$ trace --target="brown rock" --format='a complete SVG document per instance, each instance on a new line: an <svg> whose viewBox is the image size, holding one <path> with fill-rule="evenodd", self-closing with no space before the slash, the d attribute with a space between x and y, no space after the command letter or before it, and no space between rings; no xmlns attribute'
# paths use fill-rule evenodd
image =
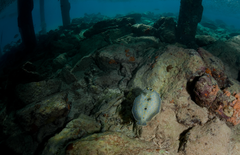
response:
<svg viewBox="0 0 240 155"><path fill-rule="evenodd" d="M122 154L141 155L149 154L152 155L157 155L161 152L165 151L160 149L152 143L141 141L137 139L131 139L124 135L124 134L116 132L104 132L106 133L95 134L69 144L66 148L66 154L69 155L87 155L85 154L92 155L118 155Z"/></svg>
<svg viewBox="0 0 240 155"><path fill-rule="evenodd" d="M192 100L188 100L188 104L187 105L180 108L177 113L177 118L178 122L179 122L187 126L200 125L205 124L207 122L208 118L208 110L206 108L202 108L195 104Z"/></svg>
<svg viewBox="0 0 240 155"><path fill-rule="evenodd" d="M149 122L147 126L142 127L142 132L140 138L141 139L147 141L152 141L156 144L162 149L166 149L171 154L176 154L179 146L179 136L186 128L185 126L177 122L176 115L173 109L173 105L168 105L163 103L162 107L162 111L154 118Z"/></svg>
<svg viewBox="0 0 240 155"><path fill-rule="evenodd" d="M197 126L190 130L188 139L187 140L184 151L186 155L211 155L215 154L220 155L225 155L229 154L228 150L230 146L230 141L231 129L223 122L216 118L202 126Z"/></svg>

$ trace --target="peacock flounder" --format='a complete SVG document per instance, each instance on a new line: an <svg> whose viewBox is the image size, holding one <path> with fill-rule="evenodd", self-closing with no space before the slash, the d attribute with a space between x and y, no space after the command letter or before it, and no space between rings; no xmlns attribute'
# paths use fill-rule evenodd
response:
<svg viewBox="0 0 240 155"><path fill-rule="evenodd" d="M144 126L146 126L149 121L157 114L160 112L161 104L161 100L160 96L157 92L150 88L147 88L143 90L143 91L140 95L135 98L133 105L132 112L134 117L137 122L137 125Z"/></svg>

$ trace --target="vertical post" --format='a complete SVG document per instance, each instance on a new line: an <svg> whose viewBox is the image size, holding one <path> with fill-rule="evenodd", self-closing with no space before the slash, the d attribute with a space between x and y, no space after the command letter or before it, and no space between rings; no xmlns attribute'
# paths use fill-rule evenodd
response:
<svg viewBox="0 0 240 155"><path fill-rule="evenodd" d="M29 51L33 50L36 46L37 42L34 30L33 22L32 17L32 11L34 6L33 5L33 0L18 0L18 25L22 40L23 44L25 47L27 51Z"/></svg>
<svg viewBox="0 0 240 155"><path fill-rule="evenodd" d="M201 21L202 17L203 8L202 4L202 0L181 0L181 4L180 9L178 21L176 35L177 42L181 43L187 46L187 47L196 49L197 48L197 44L195 42L195 37L198 23Z"/></svg>
<svg viewBox="0 0 240 155"><path fill-rule="evenodd" d="M70 9L70 5L69 0L60 0L61 11L62 17L63 27L65 27L70 24L70 14L69 13Z"/></svg>
<svg viewBox="0 0 240 155"><path fill-rule="evenodd" d="M44 0L40 0L39 3L40 1L40 15L41 25L42 31L41 29L41 34L45 34L46 32L46 24L45 20L44 5Z"/></svg>
<svg viewBox="0 0 240 155"><path fill-rule="evenodd" d="M3 55L2 50L2 46L1 48L2 44L2 41L3 31L1 32L0 41L0 57Z"/></svg>

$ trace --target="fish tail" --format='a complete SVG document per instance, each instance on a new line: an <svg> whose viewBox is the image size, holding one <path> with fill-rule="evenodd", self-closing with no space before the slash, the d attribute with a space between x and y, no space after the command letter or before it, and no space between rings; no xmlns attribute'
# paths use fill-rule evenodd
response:
<svg viewBox="0 0 240 155"><path fill-rule="evenodd" d="M142 126L146 126L146 124L147 126L146 121L139 121L138 120L137 125Z"/></svg>

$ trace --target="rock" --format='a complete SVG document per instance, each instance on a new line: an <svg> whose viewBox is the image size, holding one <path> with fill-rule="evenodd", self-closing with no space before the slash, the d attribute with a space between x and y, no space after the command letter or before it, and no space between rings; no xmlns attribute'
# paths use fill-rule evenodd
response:
<svg viewBox="0 0 240 155"><path fill-rule="evenodd" d="M207 46L215 42L217 40L215 39L209 35L197 35L195 36L197 45L201 47L202 46Z"/></svg>
<svg viewBox="0 0 240 155"><path fill-rule="evenodd" d="M74 75L75 74L73 74L68 70L70 69L64 68L63 68L61 72L61 76L63 80L64 81L68 84L70 84L78 80L77 79Z"/></svg>
<svg viewBox="0 0 240 155"><path fill-rule="evenodd" d="M231 91L231 95L232 94L239 92L240 92L240 82L234 79L232 79L230 78L231 83L232 83L227 89L230 93Z"/></svg>
<svg viewBox="0 0 240 155"><path fill-rule="evenodd" d="M23 66L23 70L24 68L25 70L35 72L36 70L36 66L31 63L32 62L27 61Z"/></svg>
<svg viewBox="0 0 240 155"><path fill-rule="evenodd" d="M201 106L207 107L211 106L212 102L216 99L218 92L221 89L218 86L216 81L209 75L204 75L199 78L195 85L195 89L194 90L196 97L195 101Z"/></svg>
<svg viewBox="0 0 240 155"><path fill-rule="evenodd" d="M106 132L104 133L94 134L77 141L69 143L67 147L65 147L66 151L66 153L72 155L76 154L80 155L91 154L124 154L127 152L131 154L137 154L141 155L148 154L156 155L162 152L160 151L165 152L165 150L161 150L153 144L151 143L133 139L128 138L128 137L121 133L115 132Z"/></svg>
<svg viewBox="0 0 240 155"><path fill-rule="evenodd" d="M5 118L7 115L6 107L1 107L0 114L0 122L2 123L5 119Z"/></svg>
<svg viewBox="0 0 240 155"><path fill-rule="evenodd" d="M237 125L232 128L231 142L231 146L230 149L229 154L236 155L238 155L240 152L239 147L240 149L240 124Z"/></svg>
<svg viewBox="0 0 240 155"><path fill-rule="evenodd" d="M79 25L84 21L83 18L73 18L72 21L71 25L72 24L78 24Z"/></svg>
<svg viewBox="0 0 240 155"><path fill-rule="evenodd" d="M223 122L221 121L217 118L216 118L209 122L208 122L203 126L197 126L193 128L187 133L186 134L186 141L182 143L185 144L180 147L180 152L184 152L185 155L201 154L210 155L215 154L224 155L229 154L230 140L231 133L231 129Z"/></svg>
<svg viewBox="0 0 240 155"><path fill-rule="evenodd" d="M236 155L240 154L240 149L239 151L240 145L240 143L238 142L236 142L232 144L232 148L230 152L231 152L231 155Z"/></svg>
<svg viewBox="0 0 240 155"><path fill-rule="evenodd" d="M240 35L240 32L233 32L228 35L231 37L232 37Z"/></svg>
<svg viewBox="0 0 240 155"><path fill-rule="evenodd" d="M127 45L129 46L136 49L136 50L140 52L140 51L144 51L143 50L151 47L158 48L161 44L158 38L157 38L153 36L146 36L134 37L130 35L126 36L120 38L116 40L116 44L117 43L129 44ZM142 53L141 55L143 55Z"/></svg>
<svg viewBox="0 0 240 155"><path fill-rule="evenodd" d="M53 60L53 64L54 68L59 69L63 68L64 66L67 62L67 56L66 58L67 53L62 53L64 54L61 54L58 56Z"/></svg>
<svg viewBox="0 0 240 155"><path fill-rule="evenodd" d="M226 29L222 28L218 28L214 31L216 31L216 33L225 34L227 32Z"/></svg>
<svg viewBox="0 0 240 155"><path fill-rule="evenodd" d="M200 24L204 26L205 27L207 27L211 29L216 30L218 28L215 24L208 22L201 22Z"/></svg>
<svg viewBox="0 0 240 155"><path fill-rule="evenodd" d="M10 74L9 79L15 79L13 80L17 83L23 83L36 82L41 80L42 78L40 74L36 71L36 66L32 64L32 63L28 61L29 62L24 63L21 68L18 68L17 70ZM17 77L15 76L18 75Z"/></svg>
<svg viewBox="0 0 240 155"><path fill-rule="evenodd" d="M6 142L8 147L16 153L24 155L34 155L35 150L36 151L39 144L33 139L33 137L27 134L19 133L21 134L17 133L19 134L14 134L9 137Z"/></svg>
<svg viewBox="0 0 240 155"><path fill-rule="evenodd" d="M71 71L71 72L75 73L76 72L83 71L87 69L89 69L90 66L93 62L93 60L91 56L93 54L88 54L90 55L85 56L78 61L74 66Z"/></svg>
<svg viewBox="0 0 240 155"><path fill-rule="evenodd" d="M134 70L132 69L136 68L136 63L140 62L136 56L136 51L132 48L131 48L121 45L113 44L115 45L111 45L105 48L103 48L97 51L97 53L94 57L94 58L97 62L97 64L101 70L102 70L106 71L110 69L113 70L119 70L122 63L127 63L132 64L130 70Z"/></svg>
<svg viewBox="0 0 240 155"><path fill-rule="evenodd" d="M100 130L101 125L94 120L94 118L81 114L78 118L73 120L67 124L65 128L59 133L55 135L48 140L47 144L44 149L42 153L44 155L52 155L58 153L62 148L64 146L71 140L79 139L90 134L92 134L96 132L99 132Z"/></svg>
<svg viewBox="0 0 240 155"><path fill-rule="evenodd" d="M206 108L202 108L195 104L192 100L188 100L188 103L187 101L186 106L182 106L177 112L177 118L178 122L185 125L189 127L192 127L198 124L198 125L202 125L206 123L208 120L208 110Z"/></svg>
<svg viewBox="0 0 240 155"><path fill-rule="evenodd" d="M75 63L76 63L83 57L93 53L94 52L98 49L102 48L108 45L108 43L103 39L106 37L100 34L99 35L95 35L90 38L85 39L78 44L80 44L80 48L79 51L80 51L77 56L74 57L75 61L73 64L75 65ZM90 45L92 46L89 46Z"/></svg>
<svg viewBox="0 0 240 155"><path fill-rule="evenodd" d="M164 17L159 18L154 24L153 27L157 29L164 23L166 18Z"/></svg>
<svg viewBox="0 0 240 155"><path fill-rule="evenodd" d="M105 113L109 111L109 109L113 108L113 109L117 110L115 109L120 103L121 100L122 102L124 95L123 97L123 93L118 89L109 89L104 92L104 93L101 97L100 102L99 102L96 104L95 105L91 112L91 114L96 116L96 117L103 113Z"/></svg>
<svg viewBox="0 0 240 155"><path fill-rule="evenodd" d="M89 29L86 32L85 30L84 36L88 38L92 36L100 33L105 31L109 29L114 29L127 26L130 24L131 25L135 24L135 20L132 18L116 18L118 19L113 19L101 21L95 24Z"/></svg>
<svg viewBox="0 0 240 155"><path fill-rule="evenodd" d="M157 28L156 36L163 42L170 43L174 43L176 40L175 36L176 32L176 23L172 17L168 17L164 18L160 18L160 20L159 20L155 23L155 27Z"/></svg>
<svg viewBox="0 0 240 155"><path fill-rule="evenodd" d="M195 73L205 67L204 62L198 53L194 50L185 49L174 46L167 46L163 53L155 50L153 52L157 55L152 56L150 55L144 57L153 57L154 62L150 60L149 65L142 65L138 70L133 76L133 77L129 83L129 87L133 87L134 88L138 87L142 89L146 87L150 87L156 90L162 94L166 93L166 94L170 95L167 88L174 90L182 90L183 84L187 84L185 77L189 74ZM173 79L172 77L176 77L178 79ZM181 66L180 68L177 66Z"/></svg>
<svg viewBox="0 0 240 155"><path fill-rule="evenodd" d="M95 77L92 82L96 85L106 88L115 88L119 85L118 84L123 77L124 76L119 75L118 71L117 70L113 71L115 70L112 71L103 73L98 76L95 76Z"/></svg>
<svg viewBox="0 0 240 155"><path fill-rule="evenodd" d="M240 36L236 36L224 42L220 41L222 42L219 41L215 43L211 46L206 49L215 56L216 56L220 59L221 59L223 63L228 65L231 70L230 70L227 72L231 74L227 74L229 75L233 75L231 77L235 79L239 78L238 77L238 74L240 66L239 64L240 50L239 45L240 47L239 39L240 41Z"/></svg>
<svg viewBox="0 0 240 155"><path fill-rule="evenodd" d="M68 116L69 118L73 119L78 117L80 113L81 114L90 115L91 112L94 106L94 104L96 104L92 96L88 95L83 89L79 89L74 92L75 93L74 100L72 102L71 106L71 110Z"/></svg>
<svg viewBox="0 0 240 155"><path fill-rule="evenodd" d="M162 150L167 150L171 154L177 154L178 149L179 145L179 135L187 128L183 125L178 123L176 117L176 115L173 109L173 105L168 105L164 102L162 106L162 111L154 118L149 123L147 126L142 127L140 134L140 139L149 142L153 142Z"/></svg>
<svg viewBox="0 0 240 155"><path fill-rule="evenodd" d="M47 46L49 51L49 49L53 51L50 51L57 54L61 54L61 53L63 54L69 51L70 50L74 49L75 46L71 43L77 39L74 40L74 38L68 39L70 40L65 39L64 41L59 39L60 37L60 33L58 32L54 32L56 33L54 37L54 34L52 37L54 38L49 38L48 42L49 41L50 42L46 45L43 46Z"/></svg>
<svg viewBox="0 0 240 155"><path fill-rule="evenodd" d="M29 104L28 106L17 111L16 115L19 122L19 123L23 129L29 133L34 134L38 133L37 134L38 141L41 142L43 138L55 132L58 128L63 126L64 120L65 120L70 109L70 105L67 102L67 94L63 92L62 92L42 100L41 102Z"/></svg>
<svg viewBox="0 0 240 155"><path fill-rule="evenodd" d="M134 13L130 14L123 16L129 18L129 17L134 19L138 24L139 22L140 24L142 15L139 13Z"/></svg>
<svg viewBox="0 0 240 155"><path fill-rule="evenodd" d="M16 119L15 114L16 113L12 112L9 114L8 115L5 107L2 111L1 109L0 115L1 119L0 121L1 121L0 125L2 130L1 129L0 134L2 141L6 140L9 136L13 136L15 135L22 134L21 127L20 129L19 124L16 123Z"/></svg>
<svg viewBox="0 0 240 155"><path fill-rule="evenodd" d="M131 26L132 32L138 36L154 36L156 33L156 29L153 27L148 25L142 24L135 24Z"/></svg>
<svg viewBox="0 0 240 155"><path fill-rule="evenodd" d="M25 84L21 84L17 85L16 90L16 94L23 103L23 105L25 105L29 104L33 102L37 102L41 100L45 97L55 93L59 92L59 91L61 87L61 81L56 79L52 79L48 81L33 82Z"/></svg>
<svg viewBox="0 0 240 155"><path fill-rule="evenodd" d="M214 56L210 53L202 48L198 48L198 52L201 56L207 67L202 69L204 72L209 74L211 76L217 81L218 87L222 89L226 87L230 86L230 82L227 75L225 73L225 67L223 62L219 58Z"/></svg>

